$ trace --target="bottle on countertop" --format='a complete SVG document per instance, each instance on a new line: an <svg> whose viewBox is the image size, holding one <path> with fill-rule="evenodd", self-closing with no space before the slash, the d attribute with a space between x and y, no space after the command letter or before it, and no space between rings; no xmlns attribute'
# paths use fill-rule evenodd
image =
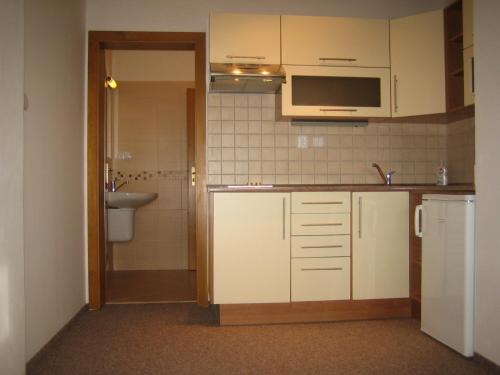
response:
<svg viewBox="0 0 500 375"><path fill-rule="evenodd" d="M445 186L448 185L448 169L446 166L445 162L442 160L441 159L440 164L437 170L437 185Z"/></svg>

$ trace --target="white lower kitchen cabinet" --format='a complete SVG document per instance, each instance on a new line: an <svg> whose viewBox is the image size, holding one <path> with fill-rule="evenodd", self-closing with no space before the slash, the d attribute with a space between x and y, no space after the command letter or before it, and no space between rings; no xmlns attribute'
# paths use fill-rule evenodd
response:
<svg viewBox="0 0 500 375"><path fill-rule="evenodd" d="M215 193L213 200L213 246L212 250L213 260L213 295L212 302L216 304L251 303L274 303L290 301L290 193Z"/></svg>
<svg viewBox="0 0 500 375"><path fill-rule="evenodd" d="M306 301L341 300L350 299L350 257L339 257L337 258L298 258L292 259L292 264L291 268L292 276L291 301Z"/></svg>
<svg viewBox="0 0 500 375"><path fill-rule="evenodd" d="M361 192L352 194L352 277L353 300L367 299L404 298L409 297L409 192Z"/></svg>

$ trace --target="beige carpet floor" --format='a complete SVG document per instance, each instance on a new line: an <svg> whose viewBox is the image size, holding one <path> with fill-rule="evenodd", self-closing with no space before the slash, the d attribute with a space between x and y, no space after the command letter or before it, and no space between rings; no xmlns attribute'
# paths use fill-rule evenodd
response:
<svg viewBox="0 0 500 375"><path fill-rule="evenodd" d="M100 311L87 311L82 313L38 355L30 362L27 370L29 374L272 374L490 374L497 370L484 364L463 357L419 331L419 322L412 319L351 322L224 327L216 326L214 311L198 308L195 304L171 304L125 305L107 305Z"/></svg>

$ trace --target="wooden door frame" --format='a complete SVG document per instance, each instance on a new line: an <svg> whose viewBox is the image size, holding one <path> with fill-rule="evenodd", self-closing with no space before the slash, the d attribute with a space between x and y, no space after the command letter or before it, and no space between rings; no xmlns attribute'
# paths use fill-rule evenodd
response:
<svg viewBox="0 0 500 375"><path fill-rule="evenodd" d="M105 301L105 274L106 270L105 255L105 224L104 164L105 100L105 64L104 53L105 49L130 50L193 50L195 54L195 134L196 198L196 252L197 274L197 303L202 306L208 306L208 272L207 227L206 158L205 152L206 142L206 66L205 33L177 32L145 32L89 31L88 48L87 159L88 250L88 271L89 303L90 309L100 309Z"/></svg>

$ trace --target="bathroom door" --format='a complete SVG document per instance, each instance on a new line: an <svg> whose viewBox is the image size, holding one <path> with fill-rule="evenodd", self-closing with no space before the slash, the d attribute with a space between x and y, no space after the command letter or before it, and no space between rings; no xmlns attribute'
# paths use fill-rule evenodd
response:
<svg viewBox="0 0 500 375"><path fill-rule="evenodd" d="M196 201L195 170L195 88L188 88L187 91L187 144L187 159L188 209L188 270L196 270Z"/></svg>

